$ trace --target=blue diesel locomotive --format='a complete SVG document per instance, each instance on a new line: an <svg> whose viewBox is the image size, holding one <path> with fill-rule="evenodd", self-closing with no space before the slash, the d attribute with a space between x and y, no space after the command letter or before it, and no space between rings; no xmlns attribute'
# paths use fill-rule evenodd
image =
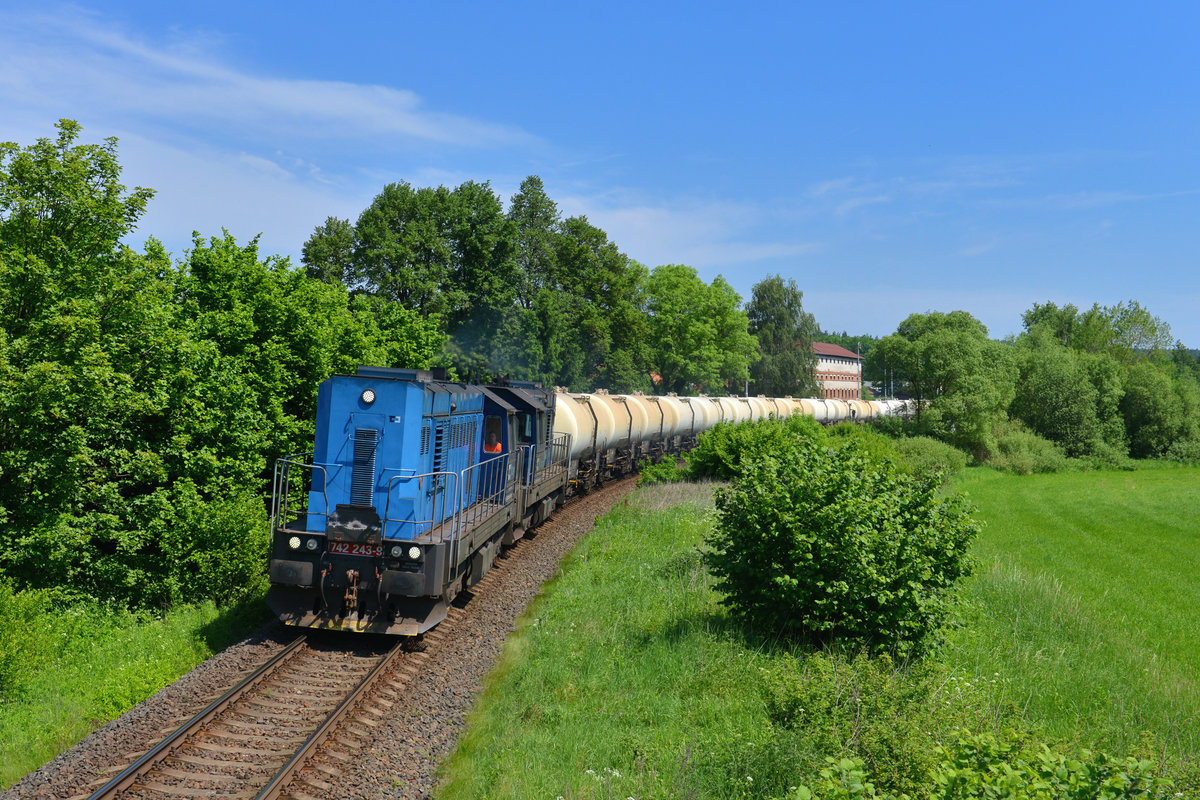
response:
<svg viewBox="0 0 1200 800"><path fill-rule="evenodd" d="M296 626L401 635L422 634L444 619L455 595L477 583L491 567L501 546L512 543L546 518L565 497L570 436L554 433L554 393L533 383L481 386L437 380L430 371L361 367L355 375L336 375L319 386L314 452L278 460L274 475L269 605L285 623Z"/></svg>

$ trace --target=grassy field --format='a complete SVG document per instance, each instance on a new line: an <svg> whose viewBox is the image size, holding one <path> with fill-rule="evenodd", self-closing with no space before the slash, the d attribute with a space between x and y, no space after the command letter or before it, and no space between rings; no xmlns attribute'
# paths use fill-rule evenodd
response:
<svg viewBox="0 0 1200 800"><path fill-rule="evenodd" d="M867 740L887 758L912 756L905 748L927 742L935 732L928 716L896 699L914 697L939 705L938 723L984 726L992 713L965 681L939 673L925 674L916 690L906 683L907 673L844 658L798 660L781 643L746 638L728 621L697 550L712 524L711 493L707 485L676 484L638 489L626 505L605 516L565 563L564 571L525 616L486 685L463 740L445 768L438 798L573 798L777 797L824 766L825 755L845 755ZM828 712L821 724L793 731L772 714L771 696L799 673L805 691ZM873 719L862 719L868 706Z"/></svg>
<svg viewBox="0 0 1200 800"><path fill-rule="evenodd" d="M1200 580L1200 469L1150 464L1134 472L1106 472L1013 476L982 469L967 471L957 484L972 497L987 524L975 548L980 570L968 585L967 627L957 633L945 657L963 671L1004 675L1005 698L1056 738L1115 751L1128 751L1145 742L1170 760L1200 756Z"/></svg>
<svg viewBox="0 0 1200 800"><path fill-rule="evenodd" d="M21 630L4 630L6 646L19 648L20 672L14 674L0 710L0 789L6 787L82 739L97 727L114 718L173 681L199 663L261 625L267 614L262 601L249 601L235 608L220 610L211 604L181 608L158 620L140 620L127 613L107 611L99 607L78 607L65 613L27 613Z"/></svg>
<svg viewBox="0 0 1200 800"><path fill-rule="evenodd" d="M490 677L459 748L444 767L439 800L475 798L781 798L793 784L810 781L827 756L864 754L877 770L919 775L923 759L959 725L983 733L1014 727L1069 753L1091 746L1121 755L1158 756L1187 797L1196 792L1200 653L1191 611L1200 604L1196 519L1200 514L1200 469L1150 466L1141 471L1024 476L970 469L958 482L974 499L987 526L975 549L980 568L965 588L964 622L937 658L897 669L840 655L789 652L783 643L748 639L729 624L696 549L711 526L711 500L706 486L684 485L645 488L598 524L522 622ZM804 723L789 729L777 714L779 688L790 680L810 708Z"/></svg>

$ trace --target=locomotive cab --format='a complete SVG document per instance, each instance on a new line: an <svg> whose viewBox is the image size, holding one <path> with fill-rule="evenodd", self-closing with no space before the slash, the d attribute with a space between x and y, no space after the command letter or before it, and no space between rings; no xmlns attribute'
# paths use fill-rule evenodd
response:
<svg viewBox="0 0 1200 800"><path fill-rule="evenodd" d="M298 626L412 635L426 631L444 618L453 596L479 579L489 568L505 532L513 526L522 449L514 448L516 407L484 388L437 380L427 371L361 367L356 375L337 375L320 384L314 452L279 460L276 466L272 521L269 604L285 623Z"/></svg>

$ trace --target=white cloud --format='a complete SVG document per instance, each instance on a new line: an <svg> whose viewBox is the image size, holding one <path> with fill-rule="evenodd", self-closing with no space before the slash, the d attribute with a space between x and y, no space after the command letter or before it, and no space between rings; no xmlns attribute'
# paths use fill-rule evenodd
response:
<svg viewBox="0 0 1200 800"><path fill-rule="evenodd" d="M650 267L671 263L683 263L706 272L725 270L728 278L730 268L771 259L805 255L819 248L816 243L801 239L765 241L755 235L771 212L754 204L720 203L704 203L693 201L674 201L654 204L633 202L619 191L602 197L578 195L568 196L559 202L560 211L566 216L584 215L607 234L627 254Z"/></svg>
<svg viewBox="0 0 1200 800"><path fill-rule="evenodd" d="M71 116L90 116L102 111L106 117L153 122L187 123L220 130L231 138L275 137L284 131L295 140L404 138L425 142L466 147L529 146L536 138L516 128L428 109L415 92L385 86L258 75L231 68L206 52L206 42L197 40L171 45L146 42L105 24L79 8L66 6L53 13L23 17L13 15L0 30L0 103L44 109L52 118L67 107Z"/></svg>

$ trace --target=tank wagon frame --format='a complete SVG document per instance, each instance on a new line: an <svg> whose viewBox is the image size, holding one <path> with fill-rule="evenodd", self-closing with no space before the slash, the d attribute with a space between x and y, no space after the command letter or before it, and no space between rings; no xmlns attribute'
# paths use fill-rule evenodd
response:
<svg viewBox="0 0 1200 800"><path fill-rule="evenodd" d="M477 583L492 567L499 552L549 517L566 499L633 471L644 458L656 462L692 447L702 432L715 424L803 413L827 423L904 411L903 403L752 397L692 397L575 393L519 382L483 386L439 380L430 371L361 367L355 375L336 375L319 385L314 451L277 460L272 490L269 606L288 625L396 635L419 635L443 621L455 596Z"/></svg>

